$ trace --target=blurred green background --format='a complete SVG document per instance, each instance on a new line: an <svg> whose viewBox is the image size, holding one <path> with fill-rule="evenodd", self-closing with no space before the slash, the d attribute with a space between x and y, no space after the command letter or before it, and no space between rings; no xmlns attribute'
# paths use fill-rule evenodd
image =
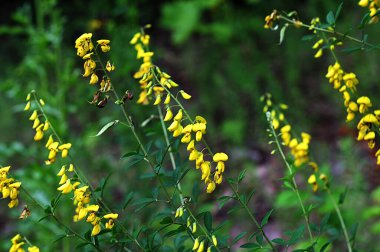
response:
<svg viewBox="0 0 380 252"><path fill-rule="evenodd" d="M33 1L2 1L0 13L0 53L2 60L0 75L0 166L12 165L12 172L34 196L46 204L56 195L57 169L43 165L48 152L42 151L43 144L32 142L33 132L27 113L23 112L26 94L34 88L47 104L46 109L59 133L65 140L73 143L72 154L95 186L111 172L107 202L119 209L131 189L148 194L145 182L138 179L143 175L141 169L128 165L128 160L119 160L123 154L134 150L136 146L129 130L121 127L115 127L98 138L93 137L105 123L122 117L116 106L108 106L101 110L88 104L94 91L81 76L83 63L76 55L74 40L84 32L92 32L95 39L111 39L110 57L116 67L112 82L119 91L132 90L137 98L139 86L132 76L139 66L129 39L145 24L153 24L148 32L151 36L151 49L155 52L154 61L162 69L169 73L180 86L193 96L188 106L191 115L203 115L208 121L207 139L215 151L223 151L229 154L230 159L226 173L232 178L244 169L248 170L243 190L256 189L257 193L251 206L260 218L271 208L276 208L271 224L267 228L273 238L288 229L296 229L303 220L291 214L290 208L299 211L293 196L282 188L280 179L284 174L284 167L277 157L269 154L273 148L268 144L267 125L259 99L265 92L270 92L276 101L288 104L287 118L295 130L309 132L313 136L311 150L314 159L331 175L333 191L338 194L348 187L348 194L343 209L349 228L353 229L358 222L358 251L370 251L380 245L376 237L380 232L379 218L380 214L378 185L380 181L379 172L373 154L364 144L355 142L355 126L345 124L345 111L338 93L333 91L324 76L333 59L327 54L317 60L313 58L312 41L303 41L301 37L309 33L305 30L288 28L284 42L278 46L279 33L263 29L264 17L274 9L289 11L296 10L301 20L308 22L317 15L324 19L329 10L335 11L341 1L316 0L302 1L278 1L244 0L237 1L209 0L181 1L116 0L76 1L37 0ZM21 198L19 209L7 209L7 200L0 200L0 251L9 248L10 238L19 231L46 251L71 251L70 242L61 241L52 245L55 235L61 234L55 225L47 221L37 222L44 214L37 212L21 223L17 219L25 203L34 208L27 199ZM378 81L378 52L374 51L349 54L336 49L346 71L358 73L360 94L371 95L375 107L380 96ZM370 42L377 43L380 39L376 24L358 32L356 28L366 11L357 6L357 1L344 1L337 29L361 38L364 33L368 33ZM239 213L227 216L225 207L219 210L215 201L216 195L202 196L216 214L216 222L228 219L237 223L229 235L233 236L244 230L254 230ZM306 200L316 204L316 214L312 214L312 220L316 222L331 210L331 206L324 204L323 195L313 195L306 184L308 169L298 178ZM150 106L143 107L132 102L126 106L137 125L157 111ZM72 216L72 207L69 198L60 214L69 223ZM149 216L137 214L126 218L138 225ZM336 217L332 215L331 228L332 237L338 233ZM189 183L199 180L198 173L193 172L189 179ZM228 188L222 185L215 194L229 193ZM184 192L191 194L192 185L187 185ZM344 48L356 45L346 40ZM338 248L342 241L338 239L336 243Z"/></svg>

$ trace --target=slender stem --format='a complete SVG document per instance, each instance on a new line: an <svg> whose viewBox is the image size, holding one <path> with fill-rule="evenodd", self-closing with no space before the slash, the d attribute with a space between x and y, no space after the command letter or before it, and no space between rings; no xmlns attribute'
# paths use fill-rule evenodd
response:
<svg viewBox="0 0 380 252"><path fill-rule="evenodd" d="M309 236L311 242L315 242L311 231L309 217L304 206L302 199L299 192L297 184L293 175L293 172L291 167L287 161L279 140L277 135L273 127L270 114L271 113L267 112L268 121L270 128L270 130L275 140L276 145L279 152L287 168L289 173L292 177L291 181L293 185L293 189L297 196L300 205L302 210L305 221Z"/></svg>
<svg viewBox="0 0 380 252"><path fill-rule="evenodd" d="M261 226L251 212L246 203L243 202L236 188L232 185L228 179L227 178L228 183L234 192L235 198L241 205L244 208L252 222L253 222L262 234L265 239L268 243L272 249L273 251L277 251L273 244L266 234Z"/></svg>
<svg viewBox="0 0 380 252"><path fill-rule="evenodd" d="M326 190L330 200L332 203L334 207L335 211L336 212L340 222L340 224L342 228L344 236L348 251L351 252L352 252L352 249L349 236L347 230L344 220L341 213L340 209L332 195L330 189L327 188Z"/></svg>
<svg viewBox="0 0 380 252"><path fill-rule="evenodd" d="M172 152L172 150L168 135L167 130L165 126L165 124L163 120L163 115L161 106L157 106L161 124L164 135L164 136L168 150L173 170L175 170L177 169L174 156ZM180 182L177 183L177 187L179 194L180 200L182 205L184 205L184 198L183 196Z"/></svg>
<svg viewBox="0 0 380 252"><path fill-rule="evenodd" d="M326 33L337 35L342 37L370 47L373 48L379 49L379 47L363 40L358 39L349 35L340 32L334 31L336 30L331 30L319 27L309 25L302 23L304 22L301 23L297 20L293 20L281 15L279 15L278 18L281 19L285 20L285 21L294 25L301 26L310 29L312 29Z"/></svg>

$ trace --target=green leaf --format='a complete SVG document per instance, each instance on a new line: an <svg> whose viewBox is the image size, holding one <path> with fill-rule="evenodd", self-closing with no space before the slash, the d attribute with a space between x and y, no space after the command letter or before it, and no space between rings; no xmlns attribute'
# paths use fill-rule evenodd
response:
<svg viewBox="0 0 380 252"><path fill-rule="evenodd" d="M324 252L330 244L330 242L326 242L321 248L319 252Z"/></svg>
<svg viewBox="0 0 380 252"><path fill-rule="evenodd" d="M165 234L164 233L164 237L170 237L178 234L184 232L186 232L186 227L184 226L179 226L177 229L173 230L170 231Z"/></svg>
<svg viewBox="0 0 380 252"><path fill-rule="evenodd" d="M339 195L339 199L338 204L341 205L344 203L346 195L347 195L348 191L348 186L346 186L345 189L345 191Z"/></svg>
<svg viewBox="0 0 380 252"><path fill-rule="evenodd" d="M368 24L371 19L370 13L366 13L363 17L360 24L358 28L361 29L362 29Z"/></svg>
<svg viewBox="0 0 380 252"><path fill-rule="evenodd" d="M133 156L137 155L141 155L136 151L131 151L133 152L129 152L125 154L121 157L121 159Z"/></svg>
<svg viewBox="0 0 380 252"><path fill-rule="evenodd" d="M325 215L322 219L320 223L319 233L320 232L321 234L323 230L324 231L327 225L330 218L330 213L329 213Z"/></svg>
<svg viewBox="0 0 380 252"><path fill-rule="evenodd" d="M260 244L261 247L263 244L263 235L260 233L259 232L256 236L256 240L258 244Z"/></svg>
<svg viewBox="0 0 380 252"><path fill-rule="evenodd" d="M128 169L134 165L139 163L140 162L144 160L144 157L140 155L136 156L135 156L132 158L131 159L124 167L124 169Z"/></svg>
<svg viewBox="0 0 380 252"><path fill-rule="evenodd" d="M83 242L85 243L81 243L76 246L75 249L78 249L86 246L92 243L88 242Z"/></svg>
<svg viewBox="0 0 380 252"><path fill-rule="evenodd" d="M355 46L353 47L345 48L341 50L342 52L351 53L363 50L363 46Z"/></svg>
<svg viewBox="0 0 380 252"><path fill-rule="evenodd" d="M247 204L249 202L255 193L256 191L256 189L252 189L247 198Z"/></svg>
<svg viewBox="0 0 380 252"><path fill-rule="evenodd" d="M205 211L204 218L204 223L206 228L210 233L212 230L212 216L210 212L208 210L206 213Z"/></svg>
<svg viewBox="0 0 380 252"><path fill-rule="evenodd" d="M246 173L246 169L242 170L239 174L238 179L238 183L240 183L244 178Z"/></svg>
<svg viewBox="0 0 380 252"><path fill-rule="evenodd" d="M165 225L165 224L169 224L173 223L173 221L171 217L169 216L167 216L161 220L160 224Z"/></svg>
<svg viewBox="0 0 380 252"><path fill-rule="evenodd" d="M243 208L239 205L235 206L229 210L228 211L228 212L226 213L231 214L242 209Z"/></svg>
<svg viewBox="0 0 380 252"><path fill-rule="evenodd" d="M242 232L239 234L233 239L232 244L235 244L236 243L244 237L247 233L248 232Z"/></svg>
<svg viewBox="0 0 380 252"><path fill-rule="evenodd" d="M65 234L59 234L61 235L56 235L56 237L53 241L53 243L55 243L65 238L70 237L69 235Z"/></svg>
<svg viewBox="0 0 380 252"><path fill-rule="evenodd" d="M107 130L116 124L119 123L119 120L115 120L115 121L107 123L108 124L104 125L101 129L94 137L100 136L101 135Z"/></svg>
<svg viewBox="0 0 380 252"><path fill-rule="evenodd" d="M101 198L103 198L103 193L108 181L108 180L112 174L112 173L113 172L109 173L105 179L101 182Z"/></svg>
<svg viewBox="0 0 380 252"><path fill-rule="evenodd" d="M302 40L305 41L309 41L314 39L315 37L315 35L306 35L302 37Z"/></svg>
<svg viewBox="0 0 380 252"><path fill-rule="evenodd" d="M343 6L343 2L341 2L337 9L335 13L335 21L338 19L341 12Z"/></svg>
<svg viewBox="0 0 380 252"><path fill-rule="evenodd" d="M302 236L304 232L304 227L302 224L297 230L293 232L288 242L288 245L292 245L296 243Z"/></svg>
<svg viewBox="0 0 380 252"><path fill-rule="evenodd" d="M255 243L247 243L242 245L241 244L240 248L244 248L257 249L261 248L261 246L259 244Z"/></svg>
<svg viewBox="0 0 380 252"><path fill-rule="evenodd" d="M274 209L272 209L266 213L261 222L261 227L264 227L268 222L269 218L272 213Z"/></svg>
<svg viewBox="0 0 380 252"><path fill-rule="evenodd" d="M278 44L281 45L284 39L286 30L288 26L287 24L283 26L280 31L280 39Z"/></svg>
<svg viewBox="0 0 380 252"><path fill-rule="evenodd" d="M125 200L125 202L123 206L123 210L126 208L133 198L134 192L130 192L127 196Z"/></svg>
<svg viewBox="0 0 380 252"><path fill-rule="evenodd" d="M329 11L326 17L326 20L329 25L334 25L335 23L335 19L334 15L332 11Z"/></svg>
<svg viewBox="0 0 380 252"><path fill-rule="evenodd" d="M282 238L276 238L270 241L274 242L273 243L281 245L286 245L285 239L284 241Z"/></svg>
<svg viewBox="0 0 380 252"><path fill-rule="evenodd" d="M218 203L219 201L219 207L220 209L223 208L224 205L231 199L233 198L230 196L222 196L217 199Z"/></svg>

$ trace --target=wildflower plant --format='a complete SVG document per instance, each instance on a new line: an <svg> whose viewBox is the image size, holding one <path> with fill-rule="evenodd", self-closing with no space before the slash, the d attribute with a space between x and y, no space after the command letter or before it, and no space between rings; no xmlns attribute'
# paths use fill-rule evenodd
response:
<svg viewBox="0 0 380 252"><path fill-rule="evenodd" d="M295 215L298 221L286 223L286 230L272 222L283 210L271 202L270 206L260 206L253 200L260 185L252 182L253 171L232 163L235 158L234 151L209 139L212 123L203 114L191 111L187 107L196 97L177 78L175 72L169 73L164 64L157 65L154 37L149 34L151 25L144 25L129 41L130 48L134 49L136 62L140 65L132 74L133 82L115 80L114 73L125 75L121 66L113 64L113 37L96 38L97 33L85 32L73 41L72 55L76 54L83 67L77 81L88 83L83 104L102 120L93 122L98 132L90 139L100 139L110 144L107 148L115 152L117 157L104 170L101 163L94 171L103 170L97 174L80 158L82 149L58 126L57 114L50 106L51 97L41 97L37 89L28 92L23 106L24 115L29 121L29 140L45 158L36 161L38 168L54 180L54 196L50 201L30 191L27 180L18 181L18 175L11 166L0 167L0 195L11 211L15 211L21 226L37 212L42 216L36 223L47 223L58 236L51 244L61 241L74 241L75 245L69 245L65 250L104 251L255 251L339 251L343 248L348 251L360 251L356 239L356 228L347 217L348 207L343 204L347 193L338 184L333 165L321 165L329 161L313 159L313 155L317 150L314 146L313 129L303 133L288 112L288 105L275 102L275 95L263 94L261 100L268 127L267 131L272 154L279 154L281 170L275 181L281 181L281 192L291 192L296 202L295 209L286 214ZM263 19L263 29L280 30L280 44L285 41L286 30L293 26L308 33L307 40L311 41L310 59L321 60L330 53L332 60L325 72L325 81L336 94L346 117L345 123L356 128L356 140L365 142L380 166L380 149L376 146L379 136L380 110L370 95L361 93L362 78L347 66L339 56L349 40L360 45L350 52L380 48L368 42L366 37L359 39L349 33L338 31L338 18L344 7L341 3L335 12L328 12L325 22L317 16L305 24L296 12L274 11ZM10 240L9 251L41 251L38 247L20 232ZM379 4L375 1L361 1L357 4L368 9L359 26L375 25L378 20ZM140 110L134 108L143 108L151 114L142 123L135 114ZM107 133L114 130L119 134L115 142L107 142ZM246 225L240 226L229 219L235 213ZM114 189L109 184L114 174L118 182ZM99 157L104 153L95 147ZM274 227L280 232L271 232ZM145 189L140 190L136 183ZM249 193L243 189L248 186Z"/></svg>

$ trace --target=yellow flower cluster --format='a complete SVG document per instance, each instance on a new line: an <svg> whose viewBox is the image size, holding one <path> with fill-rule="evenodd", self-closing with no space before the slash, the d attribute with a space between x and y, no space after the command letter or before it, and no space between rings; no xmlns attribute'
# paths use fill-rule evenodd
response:
<svg viewBox="0 0 380 252"><path fill-rule="evenodd" d="M30 114L29 120L33 121L33 125L32 128L35 129L36 132L34 138L35 141L39 141L43 139L44 135L44 132L48 130L49 128L49 123L46 119L44 123L43 124L40 120L37 110L34 110L31 115ZM27 101L26 105L24 109L26 111L30 110L31 104L31 96L30 92L27 96L26 101ZM40 98L39 103L42 107L43 106L45 105L44 101L41 99Z"/></svg>
<svg viewBox="0 0 380 252"><path fill-rule="evenodd" d="M107 219L109 219L105 225L106 229L112 229L114 225L114 220L117 219L118 215L113 213L104 215L101 219L98 215L99 205L95 204L91 205L90 202L91 192L88 191L89 185L83 185L78 181L72 182L75 180L73 177L69 178L66 172L72 173L75 171L74 167L71 163L67 169L65 165L60 169L57 175L61 177L59 184L61 185L57 189L63 194L67 194L74 191L73 203L76 207L73 219L75 223L86 218L86 222L92 223L93 227L91 235L96 236L101 230L101 222L102 218Z"/></svg>
<svg viewBox="0 0 380 252"><path fill-rule="evenodd" d="M307 163L309 160L308 150L311 137L308 133L302 132L301 135L301 140L297 139L296 137L292 137L291 130L291 125L288 124L280 128L281 135L282 141L283 139L283 144L289 148L295 160L294 163L295 166L298 167L305 163Z"/></svg>
<svg viewBox="0 0 380 252"><path fill-rule="evenodd" d="M277 29L278 25L278 14L277 10L273 10L273 12L269 15L265 17L265 21L264 28L267 29L273 29L273 30Z"/></svg>
<svg viewBox="0 0 380 252"><path fill-rule="evenodd" d="M366 96L362 96L354 100L351 99L351 95L356 92L356 87L359 82L354 73L345 73L337 61L334 65L330 65L328 69L326 76L329 80L330 83L333 83L335 89L339 89L343 96L344 104L346 108L347 112L347 122L352 121L355 117L357 113L364 114L357 124L358 134L357 141L367 141L369 148L373 149L375 146L375 138L376 136L375 131L378 127L380 123L380 110L375 110L371 112L367 111L373 106L370 98ZM376 154L379 166L380 164L380 152Z"/></svg>
<svg viewBox="0 0 380 252"><path fill-rule="evenodd" d="M192 250L194 251L196 250L198 252L203 252L204 250L205 244L205 240L200 241L200 237L197 237L194 241ZM207 252L211 252L212 251L212 247L215 246L216 248L217 244L217 240L215 236L216 235L212 235L212 245L207 248Z"/></svg>
<svg viewBox="0 0 380 252"><path fill-rule="evenodd" d="M24 240L20 234L18 234L11 239L12 245L10 249L9 248L9 252L25 252L24 248L23 247L25 243L23 240ZM27 248L28 252L38 252L40 251L38 247L36 246L30 246Z"/></svg>
<svg viewBox="0 0 380 252"><path fill-rule="evenodd" d="M90 199L91 193L88 191L89 185L82 185L75 176L68 177L68 174L76 174L73 164L69 164L67 169L66 165L63 165L57 175L60 177L59 186L57 190L63 194L67 194L74 191L74 195L73 200L76 207L75 214L73 219L75 222L83 219L87 217L86 221L93 225L92 236L98 235L101 230L101 219L109 219L105 225L107 229L111 229L114 225L114 221L118 216L118 214L105 214L102 218L97 216L99 209L99 205L90 205ZM57 153L61 153L63 159L67 157L72 146L71 143L60 144L52 135L50 135L45 146L49 152L48 157L44 164L50 165L56 162ZM33 128L40 128L44 129L46 125L50 125L46 122L41 127L37 110L35 109L29 119L34 121ZM28 103L27 104L29 110L31 106L30 94L28 94L27 99ZM9 168L5 167L3 172L8 172ZM43 133L41 138L35 139L37 142L43 138ZM17 188L22 184L18 184L14 183ZM39 104L42 106L41 99Z"/></svg>
<svg viewBox="0 0 380 252"><path fill-rule="evenodd" d="M96 73L97 71L96 66L96 62L93 58L97 53L96 49L99 45L102 52L109 52L111 47L110 46L110 40L102 39L97 41L97 45L95 49L91 40L92 36L92 33L85 33L80 36L75 42L75 48L77 48L77 55L84 60L84 77L89 77L89 84L94 85L99 84L98 92L96 92L97 96L94 96L94 100L90 103L95 105L101 108L105 106L107 102L108 97L101 99L101 93L110 91L112 87L111 81L106 72L111 72L115 70L115 66L109 61L107 63L105 69L100 69L100 71L104 71L104 74L99 83L99 77Z"/></svg>
<svg viewBox="0 0 380 252"><path fill-rule="evenodd" d="M200 150L196 148L196 142L201 142L206 131L206 120L201 116L196 116L194 122L189 118L183 118L184 111L180 108L174 116L170 106L172 94L169 89L180 86L172 80L170 75L160 70L159 67L153 65L151 58L154 52L147 52L143 49L149 44L150 36L142 33L136 33L130 43L135 46L137 53L137 59L143 58L143 62L140 67L138 72L135 73L134 77L139 80L140 86L142 89L137 103L148 104L154 93L155 99L153 105L161 106L162 102L166 107L166 113L164 117L164 122L170 122L168 129L173 134L173 138L181 136L181 142L187 145L187 149L189 153L189 160L196 162L196 169L201 169L202 175L201 179L207 184L207 193L211 193L216 189L216 184L220 184L223 179L223 174L225 167L224 163L229 159L226 153L216 153L213 157L213 162L217 164L213 173L211 170L211 162L204 160L205 155L203 153L204 149ZM192 96L180 89L179 93L184 100L189 100ZM187 125L182 125L183 120L190 120ZM178 102L177 96L175 99Z"/></svg>
<svg viewBox="0 0 380 252"><path fill-rule="evenodd" d="M380 10L380 4L379 0L360 0L358 3L359 6L364 7L368 7L371 18L370 22L368 23L374 23L378 22L379 18L380 17L376 16L377 11Z"/></svg>
<svg viewBox="0 0 380 252"><path fill-rule="evenodd" d="M291 126L288 122L287 124L283 111L289 108L284 104L280 104L276 107L273 103L271 94L266 94L261 97L261 101L265 103L264 108L264 113L270 113L270 117L272 121L273 128L276 130L280 129L280 134L283 144L289 148L292 155L294 159L294 166L299 167L305 164L307 164L312 167L313 173L309 177L307 182L313 186L313 191L317 191L318 187L318 179L322 181L327 187L328 180L326 175L319 172L317 164L311 161L309 155L309 146L311 138L310 134L303 132L301 134L301 140L293 136L292 137Z"/></svg>
<svg viewBox="0 0 380 252"><path fill-rule="evenodd" d="M314 193L315 192L319 189L318 180L322 182L325 187L328 187L328 177L323 173L319 173L319 169L317 164L314 162L310 162L307 164L312 167L313 171L313 173L309 176L308 181L309 184L312 185Z"/></svg>
<svg viewBox="0 0 380 252"><path fill-rule="evenodd" d="M16 179L10 178L9 179L8 174L11 167L7 166L8 167L4 167L0 168L0 192L2 196L3 200L4 199L9 197L11 201L9 203L7 207L12 208L18 205L18 197L21 184L21 182L14 180Z"/></svg>

